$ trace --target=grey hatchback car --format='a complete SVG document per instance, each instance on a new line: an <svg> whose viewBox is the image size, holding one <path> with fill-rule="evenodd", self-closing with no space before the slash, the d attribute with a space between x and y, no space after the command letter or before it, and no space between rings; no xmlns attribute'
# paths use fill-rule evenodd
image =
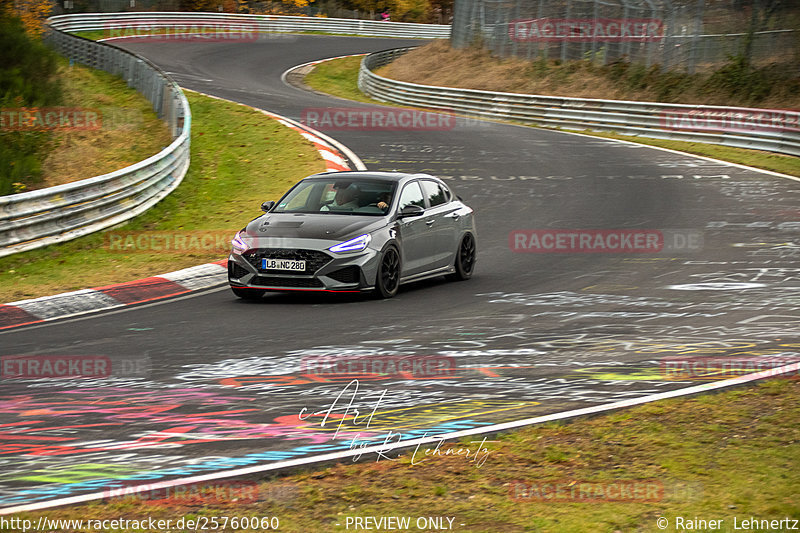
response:
<svg viewBox="0 0 800 533"><path fill-rule="evenodd" d="M253 220L234 237L228 263L229 284L235 295L245 299L260 299L266 291L310 291L351 292L374 291L379 298L393 297L401 284L444 275L455 280L467 280L473 275L476 258L476 232L473 210L462 202L445 182L431 175L364 171L315 174L301 180L276 203L271 201L261 204L264 214Z"/></svg>

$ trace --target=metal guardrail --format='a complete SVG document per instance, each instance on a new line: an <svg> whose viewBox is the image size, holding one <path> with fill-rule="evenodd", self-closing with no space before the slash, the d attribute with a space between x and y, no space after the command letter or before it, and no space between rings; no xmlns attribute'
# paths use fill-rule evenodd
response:
<svg viewBox="0 0 800 533"><path fill-rule="evenodd" d="M245 37L256 34L303 32L319 32L381 37L421 38L425 39L450 38L450 25L442 25L312 17L214 13L158 12L131 12L110 14L98 13L52 16L51 25L63 31L71 32L99 30L107 31L109 37L134 36L158 28L172 28L179 31L183 28L188 32L196 31L207 35L225 31L237 32Z"/></svg>
<svg viewBox="0 0 800 533"><path fill-rule="evenodd" d="M56 30L47 35L46 40L59 52L73 61L119 75L149 100L160 118L164 119L171 128L173 142L157 154L143 161L111 173L49 188L0 197L0 257L72 239L116 225L144 212L166 196L180 184L189 166L189 155L191 116L188 103L179 86L165 73L144 58L111 46L66 34Z"/></svg>
<svg viewBox="0 0 800 533"><path fill-rule="evenodd" d="M794 111L688 105L543 96L422 85L389 79L375 74L373 70L389 63L414 47L388 50L368 55L362 60L358 83L363 92L379 100L391 103L450 111L471 116L512 120L530 124L580 130L612 131L628 135L716 144L740 148L756 149L796 156L800 156L800 113Z"/></svg>
<svg viewBox="0 0 800 533"><path fill-rule="evenodd" d="M310 31L342 34L433 39L450 37L450 26L346 19L212 13L131 12L127 13L96 13L55 16L49 19L50 30L47 39L58 51L73 61L119 75L148 99L159 116L170 125L174 141L158 154L119 171L46 189L0 197L0 257L72 239L116 225L142 213L157 203L179 185L188 169L191 117L189 106L179 86L165 73L144 58L112 46L70 35L66 32L106 30L110 37L135 36L152 36L155 28L171 28L170 36L180 33L199 33L204 39L211 35L234 40L257 39L266 34Z"/></svg>

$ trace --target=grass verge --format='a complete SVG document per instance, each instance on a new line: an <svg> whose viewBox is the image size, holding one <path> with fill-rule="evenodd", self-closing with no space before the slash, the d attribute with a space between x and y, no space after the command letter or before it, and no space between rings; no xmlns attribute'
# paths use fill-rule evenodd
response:
<svg viewBox="0 0 800 533"><path fill-rule="evenodd" d="M800 176L800 158L768 152L735 148L701 143L654 139L603 132L581 131L581 133L602 137L624 140L661 147L713 158L795 176ZM370 98L359 91L357 81L361 57L334 60L319 64L304 80L307 85L315 90L342 98L383 105L387 104ZM601 94L594 97L603 97Z"/></svg>
<svg viewBox="0 0 800 533"><path fill-rule="evenodd" d="M332 60L318 64L304 79L304 83L314 90L345 99L367 103L375 103L384 104L369 97L358 89L358 73L363 57L359 56Z"/></svg>
<svg viewBox="0 0 800 533"><path fill-rule="evenodd" d="M159 119L146 98L131 88L120 78L105 72L77 65L70 66L67 60L62 58L58 63L58 75L62 82L65 107L97 110L100 120L98 129L57 130L53 132L53 147L44 161L41 182L30 188L41 188L84 179L118 170L154 155L170 144L172 140L167 125Z"/></svg>
<svg viewBox="0 0 800 533"><path fill-rule="evenodd" d="M312 144L271 118L245 107L187 92L193 116L191 148L191 166L180 187L145 214L114 230L116 236L137 236L144 232L153 232L160 237L192 231L196 235L226 235L228 240L251 219L259 214L259 203L269 199L276 199L294 183L307 175L324 170L324 164ZM0 258L0 301L6 302L132 280L226 258L226 253L219 250L209 251L199 248L183 253L168 253L143 246L127 252L110 250L108 232L102 232L61 244ZM164 246L161 238L157 246Z"/></svg>
<svg viewBox="0 0 800 533"><path fill-rule="evenodd" d="M360 464L341 464L318 471L307 471L261 483L255 501L222 501L215 496L213 505L179 496L156 502L134 497L46 511L51 519L156 518L176 520L180 518L279 517L281 532L344 531L347 517L384 516L412 517L410 530L438 530L434 527L414 528L417 517L452 517L455 532L565 532L736 531L734 521L756 519L779 520L800 518L800 502L797 498L800 474L796 467L800 452L800 379L775 379L746 388L692 398L666 400L570 424L549 424L521 429L486 442L481 456L446 455L445 450L465 448L473 452L481 446L474 442L446 443L435 453L424 454L427 447L375 461L373 456ZM720 520L720 528L688 527L686 520ZM655 524L659 516L669 520L665 530ZM40 513L23 515L36 523ZM680 516L684 527L675 527Z"/></svg>

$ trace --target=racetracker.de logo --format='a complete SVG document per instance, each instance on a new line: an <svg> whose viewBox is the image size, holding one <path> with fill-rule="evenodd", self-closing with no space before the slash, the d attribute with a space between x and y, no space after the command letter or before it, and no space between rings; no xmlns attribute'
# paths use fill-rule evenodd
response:
<svg viewBox="0 0 800 533"><path fill-rule="evenodd" d="M663 247L663 237L660 231L654 230L575 230L520 230L512 232L509 237L509 244L513 252L544 253L655 253L661 251Z"/></svg>
<svg viewBox="0 0 800 533"><path fill-rule="evenodd" d="M150 505L217 505L234 503L241 504L252 503L259 500L259 485L252 481L237 481L215 481L176 486L159 486L159 484L143 484L139 481L124 482L123 486L105 489L102 496L106 502L121 501L129 502L133 501Z"/></svg>
<svg viewBox="0 0 800 533"><path fill-rule="evenodd" d="M382 355L378 356L344 357L319 356L304 357L301 362L301 370L306 374L325 376L336 376L340 375L355 376L375 375L419 378L426 377L434 378L454 375L456 366L454 358L447 356L424 355L404 356L393 356Z"/></svg>
<svg viewBox="0 0 800 533"><path fill-rule="evenodd" d="M101 112L96 109L63 107L57 106L55 107L0 108L0 131L72 131L99 130L103 125Z"/></svg>
<svg viewBox="0 0 800 533"><path fill-rule="evenodd" d="M785 366L800 363L800 355L778 355L780 356L762 357L751 356L741 357L675 357L660 359L660 371L665 379L683 381L713 381L738 378L750 374L764 372L771 376L787 375L790 373L779 369ZM793 370L792 374L800 374L800 370Z"/></svg>
<svg viewBox="0 0 800 533"><path fill-rule="evenodd" d="M226 253L231 249L231 237L237 233L233 230L153 231L125 232L110 231L105 233L104 246L109 252L124 253L206 253L211 252Z"/></svg>
<svg viewBox="0 0 800 533"><path fill-rule="evenodd" d="M456 126L456 116L447 112L431 112L408 109L340 108L307 108L302 111L301 122L309 127L324 131L450 131Z"/></svg>
<svg viewBox="0 0 800 533"><path fill-rule="evenodd" d="M515 20L509 23L509 36L513 41L522 42L550 42L563 41L586 42L615 42L628 41L649 42L662 40L664 36L663 20L656 19L608 18L586 19L569 19L539 18L527 20Z"/></svg>
<svg viewBox="0 0 800 533"><path fill-rule="evenodd" d="M106 23L104 30L104 39L123 38L136 41L170 40L214 42L250 42L258 40L260 35L258 24L238 19L234 20L196 23L178 19L160 19L149 21L137 21L123 24L115 23Z"/></svg>
<svg viewBox="0 0 800 533"><path fill-rule="evenodd" d="M594 230L570 229L541 229L537 230L515 230L509 233L509 246L512 251L518 253L603 253L607 254L642 253L691 253L701 250L704 242L702 232L694 230L656 230L624 229Z"/></svg>
<svg viewBox="0 0 800 533"><path fill-rule="evenodd" d="M568 479L551 481L514 481L510 483L509 493L511 500L518 502L658 502L664 500L664 484L657 480L618 480L607 482L585 481Z"/></svg>
<svg viewBox="0 0 800 533"><path fill-rule="evenodd" d="M55 355L51 356L29 355L21 356L6 356L0 357L0 373L3 379L29 379L52 378L94 378L107 377L112 374L112 362L109 357L103 356L73 355Z"/></svg>
<svg viewBox="0 0 800 533"><path fill-rule="evenodd" d="M710 131L733 132L800 132L800 112L776 110L711 107L694 107L692 108L672 108L661 112L661 126L665 129L680 131Z"/></svg>

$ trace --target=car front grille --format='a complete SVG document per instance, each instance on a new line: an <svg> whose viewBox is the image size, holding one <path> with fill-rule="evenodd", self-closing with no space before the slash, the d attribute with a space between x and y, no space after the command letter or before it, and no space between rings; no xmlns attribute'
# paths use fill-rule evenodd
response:
<svg viewBox="0 0 800 533"><path fill-rule="evenodd" d="M282 276L301 275L307 275L316 273L322 267L332 260L332 257L323 252L315 250L293 249L254 249L246 252L243 256L248 262L261 272L275 274L281 274ZM306 270L303 272L295 272L279 270L262 270L261 266L263 258L280 259L286 259L298 261L302 260L306 262Z"/></svg>
<svg viewBox="0 0 800 533"><path fill-rule="evenodd" d="M324 287L323 283L319 280L315 278L278 277L274 276L257 276L250 281L250 285L269 287L309 288L320 288Z"/></svg>
<svg viewBox="0 0 800 533"><path fill-rule="evenodd" d="M354 265L342 268L325 275L331 278L342 283L356 283L360 281L360 268Z"/></svg>

